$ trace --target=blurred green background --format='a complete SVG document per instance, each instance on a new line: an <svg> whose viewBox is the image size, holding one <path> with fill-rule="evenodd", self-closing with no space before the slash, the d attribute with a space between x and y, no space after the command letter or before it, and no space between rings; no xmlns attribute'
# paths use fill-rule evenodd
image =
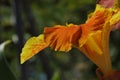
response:
<svg viewBox="0 0 120 80"><path fill-rule="evenodd" d="M56 52L52 50L49 48L47 48L32 58L28 61L21 65L19 60L20 56L21 49L26 41L28 39L33 36L36 36L43 32L44 27L51 27L58 24L65 25L66 23L70 23L79 24L84 23L87 18L87 15L92 12L95 8L96 0L45 0L0 0L0 80L98 80L95 73L96 68L97 68L95 64L94 64L87 58L78 50L74 48L69 52L67 53L60 52ZM116 30L118 31L111 32L110 39L110 46L111 56L114 70L115 69L120 69L120 57L119 59L120 53L120 30ZM12 42L11 43L6 45L4 49L1 49L2 43L7 40L11 40Z"/></svg>

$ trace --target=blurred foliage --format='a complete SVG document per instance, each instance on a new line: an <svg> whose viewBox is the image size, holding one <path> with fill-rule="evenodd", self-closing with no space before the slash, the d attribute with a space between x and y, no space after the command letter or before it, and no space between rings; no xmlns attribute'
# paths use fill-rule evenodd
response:
<svg viewBox="0 0 120 80"><path fill-rule="evenodd" d="M35 15L35 19L36 19L38 24L42 27L43 25L43 27L48 26L52 26L57 24L61 24L65 25L67 23L72 23L79 24L85 22L88 12L89 13L94 10L95 4L95 0L83 1L85 0L79 0L75 1L71 0L39 0L37 1L38 0L32 2L32 9ZM42 30L44 29L42 28L41 28Z"/></svg>
<svg viewBox="0 0 120 80"><path fill-rule="evenodd" d="M0 79L3 80L16 80L16 78L13 73L9 66L8 60L7 62L5 55L3 54L5 53L3 53L6 46L7 45L11 43L11 41L9 40L6 41L0 44L0 75L1 75ZM7 76L7 77L6 78L6 76Z"/></svg>
<svg viewBox="0 0 120 80"><path fill-rule="evenodd" d="M0 61L0 75L1 75L0 79L3 80L16 80L16 79L13 73L9 67L9 65L7 64L5 59L3 58L1 58ZM3 57L3 56L2 55L2 57Z"/></svg>
<svg viewBox="0 0 120 80"><path fill-rule="evenodd" d="M29 27L32 23L29 22L23 9L25 7L21 6L23 24L22 28L23 28L24 37L25 41L32 35L30 31L31 28L37 28L38 33L36 34L39 34L43 32L44 27L49 27L53 26L57 24L65 25L66 23L70 23L79 24L84 23L87 18L87 15L92 12L95 8L96 0L75 0L77 1L71 0L28 0L33 16L36 22L36 26ZM50 49L51 48L47 48L43 51L47 58L46 61L48 61L49 65L45 67L51 67L51 69L53 73L52 80L97 80L95 73L96 66L89 60L78 50L74 48L69 52L68 53L60 52L56 52ZM0 62L0 75L4 75L4 76L0 76L0 80L7 80L8 78L9 77L13 78L15 78L11 76L14 76L19 80L21 75L21 73L19 61L19 52L18 54L16 43L18 40L14 25L15 25L15 19L13 4L13 0L1 0L0 3L0 43L1 43L6 40L12 40L13 42L6 47L3 53L5 57L8 64L7 65L3 59L3 56L0 56L1 57ZM44 69L43 62L39 56L39 54L29 60L27 63L28 74L27 75L29 80L47 80L47 75ZM120 30L118 30L111 33L110 41L110 45L111 55L113 63L113 68L118 69L120 69L120 58L119 60L120 52L120 42L119 44L120 38ZM10 80L14 80L16 79L12 79L8 79ZM5 75L6 77L7 79L5 79Z"/></svg>

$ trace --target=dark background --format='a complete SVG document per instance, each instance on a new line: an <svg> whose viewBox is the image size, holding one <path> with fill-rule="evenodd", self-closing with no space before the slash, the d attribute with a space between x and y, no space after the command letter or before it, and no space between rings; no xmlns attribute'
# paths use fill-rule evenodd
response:
<svg viewBox="0 0 120 80"><path fill-rule="evenodd" d="M43 32L44 27L51 27L58 24L65 25L66 23L70 24L68 23L80 24L85 22L89 13L93 12L95 8L96 0L0 0L0 43L1 43L7 40L12 40L11 44L6 45L4 51L0 52L0 80L98 80L96 76L95 71L97 67L78 50L74 48L69 52L67 53L60 52L56 52L48 48L47 48L32 58L28 61L21 65L19 60L20 58L21 49L26 41L28 39L33 36L36 36ZM115 69L120 69L120 30L115 31L111 32L110 39L110 46L111 56L114 70Z"/></svg>

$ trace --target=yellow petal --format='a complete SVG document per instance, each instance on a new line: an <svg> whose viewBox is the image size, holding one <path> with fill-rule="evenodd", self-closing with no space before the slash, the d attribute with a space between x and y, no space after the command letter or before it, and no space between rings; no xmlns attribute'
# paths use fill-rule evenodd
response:
<svg viewBox="0 0 120 80"><path fill-rule="evenodd" d="M112 9L103 8L99 5L98 4L96 10L93 14L92 17L87 20L86 24L83 25L82 30L82 34L80 39L79 40L79 49L92 61L102 70L104 74L107 74L112 71L111 61L110 58L110 54L108 50L109 50L109 45L108 47L109 39L109 34L111 29L111 25L110 27L109 22L112 16L114 11L110 10Z"/></svg>
<svg viewBox="0 0 120 80"><path fill-rule="evenodd" d="M103 49L103 51L104 55L103 53L104 67L103 72L104 74L108 74L108 73L112 72L112 67L110 55L109 44L109 38L111 29L109 21L108 23L107 21L103 27L102 34L102 44L101 42Z"/></svg>
<svg viewBox="0 0 120 80"><path fill-rule="evenodd" d="M104 61L103 56L104 52L103 54L103 49L101 45L102 45L101 42L102 42L101 37L102 39L101 33L102 35L102 31L98 30L100 31L94 32L96 33L91 33L91 35L89 35L88 39L87 39L85 44L81 47L79 47L80 51L81 51L93 62L101 69L103 70L104 68Z"/></svg>
<svg viewBox="0 0 120 80"><path fill-rule="evenodd" d="M97 4L96 7L95 12L98 11L104 11L106 9L99 4Z"/></svg>
<svg viewBox="0 0 120 80"><path fill-rule="evenodd" d="M48 46L44 41L44 35L42 34L37 37L33 37L28 40L22 50L21 57L21 64L22 64L26 61L32 57L40 51L47 47Z"/></svg>
<svg viewBox="0 0 120 80"><path fill-rule="evenodd" d="M120 10L118 10L112 17L110 20L110 25L113 25L120 21Z"/></svg>

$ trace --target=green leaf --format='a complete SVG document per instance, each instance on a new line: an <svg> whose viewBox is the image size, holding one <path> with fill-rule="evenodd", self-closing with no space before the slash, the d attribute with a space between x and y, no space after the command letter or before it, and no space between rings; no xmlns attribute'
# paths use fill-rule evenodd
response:
<svg viewBox="0 0 120 80"><path fill-rule="evenodd" d="M60 80L60 71L58 69L54 74L51 80Z"/></svg>

